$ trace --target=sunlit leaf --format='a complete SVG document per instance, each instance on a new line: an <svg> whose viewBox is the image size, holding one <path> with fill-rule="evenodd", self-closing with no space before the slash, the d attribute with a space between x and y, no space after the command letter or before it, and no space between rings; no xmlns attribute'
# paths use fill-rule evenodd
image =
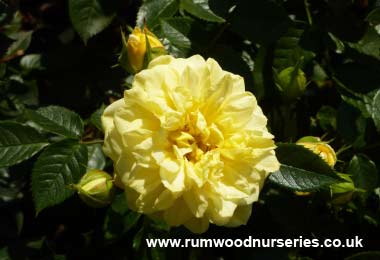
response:
<svg viewBox="0 0 380 260"><path fill-rule="evenodd" d="M27 112L27 117L45 130L53 133L67 137L76 139L80 138L83 133L83 124L82 120L79 115L74 112L67 109L63 107L55 106L49 106L47 107L42 107L35 111L29 110Z"/></svg>
<svg viewBox="0 0 380 260"><path fill-rule="evenodd" d="M334 183L338 183L339 180L331 177L313 172L308 171L294 167L286 165L281 165L280 170L271 174L269 177L270 181L282 187L295 191L316 191L325 188Z"/></svg>
<svg viewBox="0 0 380 260"><path fill-rule="evenodd" d="M44 138L34 129L28 126L23 125L15 122L0 122L0 167L10 166L21 162L28 159L45 147L49 142Z"/></svg>
<svg viewBox="0 0 380 260"><path fill-rule="evenodd" d="M208 2L208 0L181 0L180 3L180 8L188 12L198 18L211 22L217 22L221 23L225 21L223 18L215 14L210 8Z"/></svg>
<svg viewBox="0 0 380 260"><path fill-rule="evenodd" d="M170 17L178 11L179 4L177 0L148 0L143 3L139 10L137 14L137 18L136 25L141 27L145 24L151 29L158 25L160 18Z"/></svg>
<svg viewBox="0 0 380 260"><path fill-rule="evenodd" d="M31 187L35 205L36 212L38 213L45 208L58 204L62 202L73 194L74 190L70 186L71 184L75 184L80 180L81 176L85 173L87 164L88 154L86 146L79 143L73 140L65 140L51 146L42 153L35 164L32 174L32 182Z"/></svg>

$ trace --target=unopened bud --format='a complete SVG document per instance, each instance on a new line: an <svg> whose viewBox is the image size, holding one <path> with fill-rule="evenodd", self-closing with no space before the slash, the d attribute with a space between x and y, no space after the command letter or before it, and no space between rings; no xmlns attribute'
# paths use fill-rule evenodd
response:
<svg viewBox="0 0 380 260"><path fill-rule="evenodd" d="M328 144L326 142L322 142L318 137L307 136L300 139L296 142L299 145L301 145L310 150L316 154L318 154L330 167L334 167L335 163L336 163L337 159L334 149Z"/></svg>
<svg viewBox="0 0 380 260"><path fill-rule="evenodd" d="M278 88L282 93L282 95L285 99L289 99L292 100L297 98L301 96L305 90L307 84L307 80L305 74L301 69L294 67L288 67L283 70L277 74L276 72L275 75L275 83Z"/></svg>
<svg viewBox="0 0 380 260"><path fill-rule="evenodd" d="M142 31L140 28L136 27L133 31L128 37L128 40L122 32L123 48L122 53L119 59L120 65L130 73L135 74L145 68L146 68L150 61L159 56L166 54L164 47L157 37L145 27Z"/></svg>
<svg viewBox="0 0 380 260"><path fill-rule="evenodd" d="M331 189L333 194L342 193L344 193L355 190L355 187L353 181L349 175L348 174L338 173L337 174L340 178L344 180L344 182L337 183L330 186Z"/></svg>
<svg viewBox="0 0 380 260"><path fill-rule="evenodd" d="M78 184L73 186L77 189L80 198L89 206L93 207L98 208L106 206L112 202L113 192L113 181L111 176L107 173L103 171L99 170L91 170L83 176Z"/></svg>

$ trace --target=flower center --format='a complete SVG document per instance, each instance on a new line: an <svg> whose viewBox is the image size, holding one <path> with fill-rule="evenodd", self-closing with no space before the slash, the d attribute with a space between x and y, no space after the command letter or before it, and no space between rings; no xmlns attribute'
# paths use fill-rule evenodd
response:
<svg viewBox="0 0 380 260"><path fill-rule="evenodd" d="M204 154L211 150L216 148L217 146L211 142L210 138L210 131L204 118L202 114L193 112L187 116L185 125L180 129L173 131L169 134L169 139L173 145L175 145L182 156L188 160L195 163L195 162L199 161L203 154Z"/></svg>

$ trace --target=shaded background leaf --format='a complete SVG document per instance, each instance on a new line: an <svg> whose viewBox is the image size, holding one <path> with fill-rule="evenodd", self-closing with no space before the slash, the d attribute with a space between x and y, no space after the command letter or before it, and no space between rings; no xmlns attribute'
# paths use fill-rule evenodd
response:
<svg viewBox="0 0 380 260"><path fill-rule="evenodd" d="M243 37L258 43L272 43L285 33L291 22L286 13L285 9L274 1L269 0L257 1L252 1L238 0L236 3L236 7L233 15L230 21L232 29L233 30Z"/></svg>
<svg viewBox="0 0 380 260"><path fill-rule="evenodd" d="M109 10L107 10L106 6L107 2L100 0L69 0L69 8L70 18L74 28L79 34L85 43L92 37L97 34L104 30L112 21L115 15L115 13Z"/></svg>
<svg viewBox="0 0 380 260"><path fill-rule="evenodd" d="M373 190L374 188L378 187L379 178L378 173L376 166L373 161L372 161L366 156L362 154L354 156L351 160L348 167L347 172L351 177L354 182L356 188L363 189L369 191Z"/></svg>

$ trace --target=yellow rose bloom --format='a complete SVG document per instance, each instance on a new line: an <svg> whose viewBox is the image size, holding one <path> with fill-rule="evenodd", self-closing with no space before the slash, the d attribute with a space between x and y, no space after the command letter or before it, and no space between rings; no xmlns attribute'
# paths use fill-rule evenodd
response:
<svg viewBox="0 0 380 260"><path fill-rule="evenodd" d="M279 164L275 155L273 137L266 128L267 121L253 94L245 91L244 81L242 77L222 70L216 61L212 59L204 60L199 54L186 59L176 59L170 56L161 56L152 61L147 68L136 75L131 89L125 91L124 98L113 103L106 109L102 117L102 121L105 132L104 152L113 160L117 183L124 188L129 206L134 210L163 220L171 226L183 225L196 234L207 230L210 223L222 226L235 227L246 223L250 216L252 203L258 200L259 193L269 173L278 170Z"/></svg>

